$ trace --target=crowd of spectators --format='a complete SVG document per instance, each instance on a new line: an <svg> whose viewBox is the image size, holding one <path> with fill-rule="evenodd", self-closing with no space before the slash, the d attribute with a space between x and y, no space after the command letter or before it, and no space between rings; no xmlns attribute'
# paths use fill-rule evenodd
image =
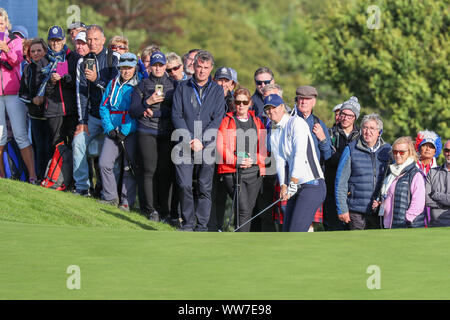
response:
<svg viewBox="0 0 450 320"><path fill-rule="evenodd" d="M416 137L399 137L392 145L382 139L383 121L378 114L365 114L357 125L362 109L357 96L330 108L336 123L330 128L313 113L319 94L315 86L305 85L297 87L294 105L290 108L283 99L283 88L276 82L274 73L267 67L258 68L254 73L255 93L239 85L237 71L227 66L215 66L214 56L205 49L192 49L181 55L174 52L163 53L157 45L149 45L139 54L130 52L128 38L116 35L107 42L102 26L75 22L66 29L57 25L49 27L46 39L28 39L27 28L11 25L6 11L0 7L0 177L5 177L3 154L8 138L8 125L20 151L31 184L40 185L46 178L46 169L58 145L64 144L70 148L73 161L73 183L66 189L79 196L98 197L101 202L128 211L134 209L154 221L161 221L177 225L179 231L220 231L224 229L227 196L232 203L233 217L231 221L239 231L312 231L322 228L328 231L450 226L450 140L444 146L445 163L439 167L436 161L442 149L441 139L434 131L419 131Z"/></svg>

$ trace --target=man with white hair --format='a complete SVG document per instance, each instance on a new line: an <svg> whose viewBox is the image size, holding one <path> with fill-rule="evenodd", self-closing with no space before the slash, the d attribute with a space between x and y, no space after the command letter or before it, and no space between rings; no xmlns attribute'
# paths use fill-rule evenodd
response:
<svg viewBox="0 0 450 320"><path fill-rule="evenodd" d="M391 145L383 141L381 137L383 129L383 123L378 114L370 114L363 117L361 125L361 134L360 138L351 142L344 150L339 162L335 182L335 196L338 216L341 221L348 223L351 230L375 229L380 228L380 221L377 213L372 210L372 203L378 197L385 173L391 161Z"/></svg>

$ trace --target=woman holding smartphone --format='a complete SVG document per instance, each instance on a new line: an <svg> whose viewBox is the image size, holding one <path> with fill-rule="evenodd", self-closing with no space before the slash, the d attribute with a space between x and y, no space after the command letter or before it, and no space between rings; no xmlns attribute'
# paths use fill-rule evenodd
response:
<svg viewBox="0 0 450 320"><path fill-rule="evenodd" d="M160 221L160 214L163 219L168 218L170 211L170 201L169 197L171 185L174 180L174 171L171 159L171 135L173 128L171 121L171 112L174 89L174 82L168 76L166 72L166 56L157 50L150 55L150 77L143 79L133 92L130 110L130 116L138 121L138 153L140 154L143 172L141 184L145 199L140 208L141 212L151 220ZM154 185L154 181L159 185Z"/></svg>
<svg viewBox="0 0 450 320"><path fill-rule="evenodd" d="M260 119L255 116L255 112L248 109L252 106L252 100L249 90L245 88L240 88L234 92L234 111L227 113L219 128L217 139L217 151L220 161L218 167L218 173L223 175L226 187L230 196L234 198L234 203L238 205L239 211L236 217L237 228L251 219L252 212L262 183L262 178L265 174L265 160L267 152L265 145L265 128ZM245 232L250 231L250 222L238 230ZM240 184L238 190L236 190L237 186L236 183ZM238 200L233 196L238 194Z"/></svg>
<svg viewBox="0 0 450 320"><path fill-rule="evenodd" d="M28 137L27 118L27 110L25 104L19 100L18 95L21 75L20 70L20 66L23 59L23 54L22 39L13 35L8 30L12 29L7 13L4 8L0 8L0 77L2 80L0 84L0 177L5 177L3 158L3 152L7 141L6 118L6 112L11 122L14 138L19 148L26 167L28 171L29 182L33 184L37 184L37 179L35 171L33 148Z"/></svg>

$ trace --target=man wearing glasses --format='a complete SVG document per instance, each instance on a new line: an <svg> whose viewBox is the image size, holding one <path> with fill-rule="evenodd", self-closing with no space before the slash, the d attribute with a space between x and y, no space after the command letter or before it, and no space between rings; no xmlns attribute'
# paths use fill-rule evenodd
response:
<svg viewBox="0 0 450 320"><path fill-rule="evenodd" d="M391 145L384 142L381 136L383 129L383 123L380 117L376 114L370 114L363 117L361 125L361 134L359 139L352 141L344 150L340 159L336 175L335 184L335 197L338 216L341 221L349 224L349 230L377 229L381 227L378 215L372 208L373 201L378 198L379 192L388 166L392 160L391 149Z"/></svg>
<svg viewBox="0 0 450 320"><path fill-rule="evenodd" d="M267 85L275 83L274 76L273 72L269 68L265 67L261 67L256 70L254 74L254 78L256 87L255 91L252 97L253 105L253 110L255 111L255 115L259 117L266 117L264 110L264 97L262 92L262 88Z"/></svg>
<svg viewBox="0 0 450 320"><path fill-rule="evenodd" d="M449 173L450 169L450 139L444 144L444 151L445 163L440 167L432 168L427 175L426 184L426 206L431 207L431 216L430 227L446 227L450 226L450 177Z"/></svg>
<svg viewBox="0 0 450 320"><path fill-rule="evenodd" d="M343 222L338 219L335 200L335 180L337 168L343 151L349 143L359 138L360 134L359 128L357 127L356 122L360 114L360 105L356 97L351 97L349 100L339 105L339 114L337 123L331 130L331 142L334 153L329 159L325 161L325 180L327 188L327 195L324 204L324 226L327 231L345 230L346 226Z"/></svg>
<svg viewBox="0 0 450 320"><path fill-rule="evenodd" d="M170 78L175 81L180 82L188 79L189 78L185 73L183 68L183 64L181 59L176 53L172 52L166 54L167 64L166 71Z"/></svg>

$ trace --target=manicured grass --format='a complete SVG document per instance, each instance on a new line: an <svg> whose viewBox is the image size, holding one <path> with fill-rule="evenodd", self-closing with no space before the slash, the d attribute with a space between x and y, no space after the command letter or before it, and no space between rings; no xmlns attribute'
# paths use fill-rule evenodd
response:
<svg viewBox="0 0 450 320"><path fill-rule="evenodd" d="M124 212L113 206L100 204L97 199L87 198L70 193L52 190L16 181L0 179L0 222L20 222L34 224L50 225L73 226L100 227L113 229L162 230L170 231L175 229L166 224L152 222L136 212Z"/></svg>
<svg viewBox="0 0 450 320"><path fill-rule="evenodd" d="M35 224L31 221L12 222L11 214L5 215L3 198L0 202L0 256L2 260L0 272L0 299L193 299L198 300L227 299L450 299L450 254L446 247L450 234L449 228L410 230L378 230L355 232L279 233L196 233L163 231L158 232L141 226L146 224L157 230L158 226L127 215L127 220L105 212L99 213L112 219L101 226L104 221L96 217L93 222L64 225L62 216L57 222ZM81 273L81 289L69 290L65 282L71 275L65 272L70 265L79 266ZM367 267L377 265L381 271L381 289L368 290L366 283L368 278ZM5 195L5 184L0 182L0 194ZM90 199L75 199L83 203ZM27 202L22 205L27 208L32 205Z"/></svg>

